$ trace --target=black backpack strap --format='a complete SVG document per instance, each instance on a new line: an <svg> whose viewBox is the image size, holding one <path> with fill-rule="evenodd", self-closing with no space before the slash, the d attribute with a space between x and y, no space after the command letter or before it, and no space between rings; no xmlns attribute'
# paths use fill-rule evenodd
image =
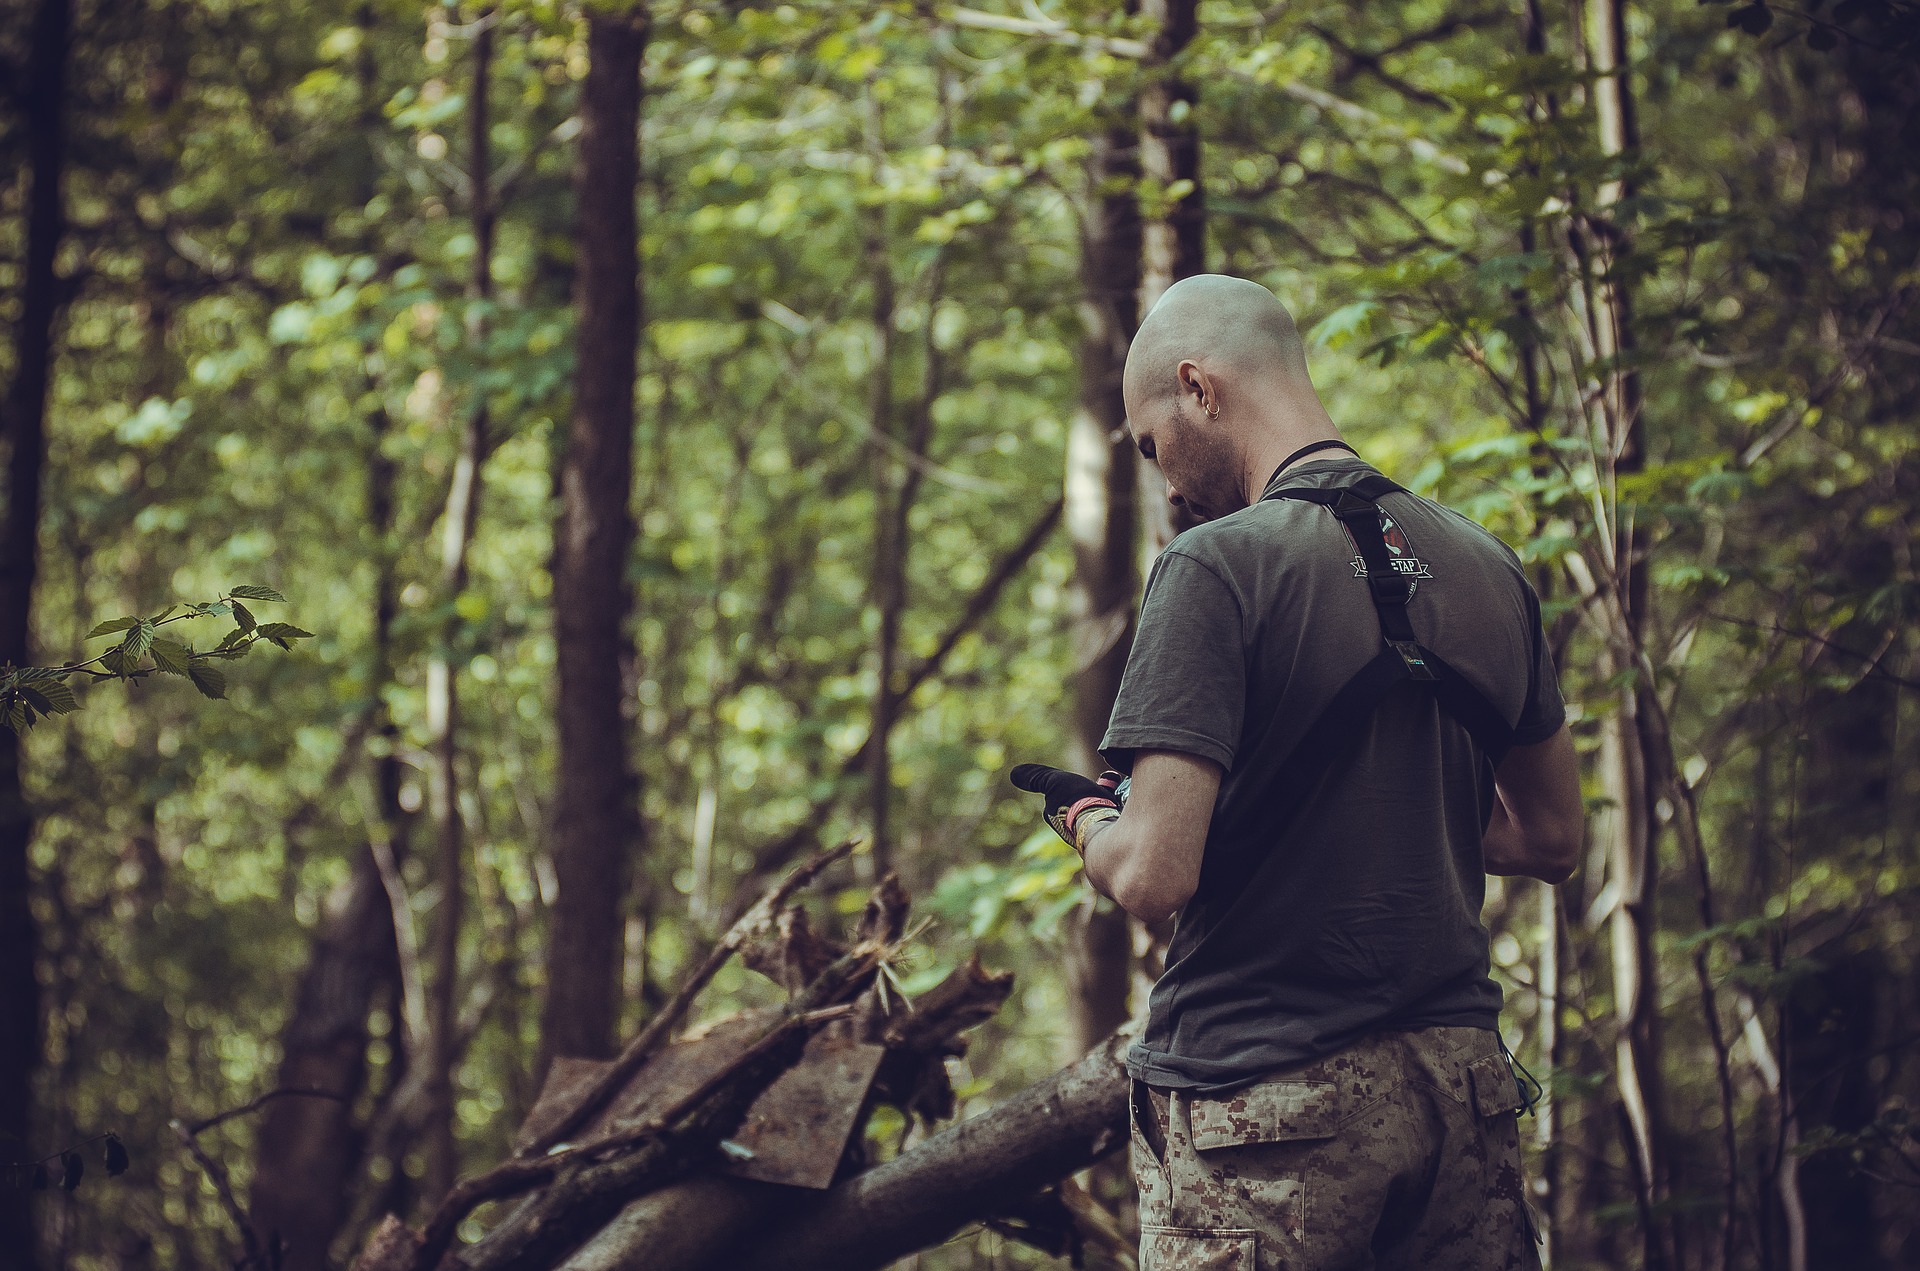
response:
<svg viewBox="0 0 1920 1271"><path fill-rule="evenodd" d="M1382 699L1403 684L1431 690L1442 709L1463 726L1481 750L1489 772L1512 744L1512 726L1474 685L1418 640L1407 611L1414 583L1394 568L1377 504L1382 496L1405 489L1380 474L1369 474L1345 485L1323 488L1287 487L1263 497L1316 503L1328 508L1348 531L1366 571L1369 594L1379 620L1384 648L1332 696L1292 749L1268 774L1248 774L1272 792L1243 813L1243 824L1225 827L1231 839L1271 843L1277 839L1337 766L1348 759L1361 742ZM1201 886L1195 898L1202 904L1231 904L1259 864L1263 853L1243 850L1224 860L1212 852L1203 863Z"/></svg>

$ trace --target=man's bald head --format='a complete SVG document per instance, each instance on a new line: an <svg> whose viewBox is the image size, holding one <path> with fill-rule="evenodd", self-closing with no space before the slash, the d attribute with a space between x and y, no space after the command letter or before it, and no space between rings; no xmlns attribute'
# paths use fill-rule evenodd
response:
<svg viewBox="0 0 1920 1271"><path fill-rule="evenodd" d="M1179 392L1178 366L1185 359L1213 367L1218 373L1243 382L1282 380L1310 389L1303 343L1292 316L1267 288L1249 280L1209 273L1183 279L1169 288L1146 316L1130 348L1125 373L1129 399L1145 404Z"/></svg>
<svg viewBox="0 0 1920 1271"><path fill-rule="evenodd" d="M1290 314L1266 288L1246 279L1202 274L1173 284L1148 314L1130 348L1122 384L1130 431L1141 455L1160 469L1171 502L1201 520L1227 515L1254 502L1280 466L1304 444L1337 439L1340 434L1312 388L1300 335Z"/></svg>

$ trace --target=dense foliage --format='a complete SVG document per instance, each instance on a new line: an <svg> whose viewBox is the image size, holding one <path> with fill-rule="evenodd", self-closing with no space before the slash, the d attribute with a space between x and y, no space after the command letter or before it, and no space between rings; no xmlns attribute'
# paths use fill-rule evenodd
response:
<svg viewBox="0 0 1920 1271"><path fill-rule="evenodd" d="M1913 436L1920 393L1920 122L1911 5L1627 5L1624 75L1599 54L1609 4L1209 0L1177 70L1195 85L1210 268L1262 280L1300 317L1328 409L1370 461L1500 532L1537 573L1589 773L1593 852L1557 900L1532 884L1494 885L1487 909L1510 1043L1551 1094L1527 1133L1556 1266L1899 1266L1917 1257L1913 927L1919 915ZM133 1166L40 1207L49 1267L216 1266L237 1244L214 1188L167 1127L245 1103L273 1086L298 977L370 841L391 854L407 968L444 891L426 849L429 663L445 658L461 686L457 806L471 845L454 1126L469 1165L498 1156L533 1097L554 768L551 520L573 368L571 140L586 57L582 14L554 0L454 9L378 0L81 0L69 76L67 218L33 635L52 665L107 617L271 583L316 639L225 667L224 703L168 678L79 690L87 709L40 723L23 740L45 1030L33 1156L112 1129ZM956 629L960 638L904 700L891 741L890 864L938 916L910 992L973 950L1021 977L957 1083L975 1110L1066 1060L1060 951L1082 896L1072 863L1003 778L1010 763L1065 755L1072 557L1056 534L974 620L971 603L1059 498L1081 327L1092 139L1141 87L1149 20L1105 0L983 4L663 1L651 15L640 190L645 318L638 406L633 713L643 832L626 932L628 1024L641 1020L742 894L810 841L873 829L860 760L876 697L874 556L885 545L906 559L897 687ZM414 1212L426 1166L417 1103L418 981L400 973L372 1018L346 1251L385 1209ZM492 296L475 295L465 119L480 28L491 30ZM493 424L466 584L448 592L441 543L465 419L484 403ZM0 141L0 276L17 282L25 240L27 132L12 112ZM255 1121L236 1117L199 1138L246 1191ZM29 0L4 0L0 37L12 87L26 72ZM981 1234L971 1255L1040 1266L1041 1255ZM765 988L728 971L715 1003L759 1000ZM1189 191L1137 184L1149 220ZM927 1267L966 1264L965 1244L924 1256Z"/></svg>

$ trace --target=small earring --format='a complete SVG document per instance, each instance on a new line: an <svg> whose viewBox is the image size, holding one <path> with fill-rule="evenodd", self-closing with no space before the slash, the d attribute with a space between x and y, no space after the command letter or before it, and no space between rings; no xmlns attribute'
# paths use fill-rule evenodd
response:
<svg viewBox="0 0 1920 1271"><path fill-rule="evenodd" d="M1217 419L1220 414L1219 407L1215 404L1210 404L1207 412L1209 419Z"/></svg>

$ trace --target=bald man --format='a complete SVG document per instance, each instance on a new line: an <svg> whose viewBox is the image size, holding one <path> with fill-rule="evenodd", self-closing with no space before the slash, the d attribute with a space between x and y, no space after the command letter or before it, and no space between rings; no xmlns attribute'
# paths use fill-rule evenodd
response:
<svg viewBox="0 0 1920 1271"><path fill-rule="evenodd" d="M1480 916L1487 872L1562 881L1573 871L1584 829L1576 762L1535 596L1514 553L1474 523L1387 481L1346 444L1312 386L1295 322L1264 286L1211 274L1176 283L1141 324L1123 383L1132 440L1165 478L1167 499L1201 523L1177 537L1156 563L1102 753L1119 770L1100 782L1034 764L1015 769L1015 784L1045 794L1047 821L1082 854L1088 882L1142 920L1179 919L1141 1036L1132 1048L1134 1168L1141 1195L1141 1271L1530 1268L1539 1265L1521 1181L1517 1121L1522 1093L1495 1030L1501 1001Z"/></svg>

